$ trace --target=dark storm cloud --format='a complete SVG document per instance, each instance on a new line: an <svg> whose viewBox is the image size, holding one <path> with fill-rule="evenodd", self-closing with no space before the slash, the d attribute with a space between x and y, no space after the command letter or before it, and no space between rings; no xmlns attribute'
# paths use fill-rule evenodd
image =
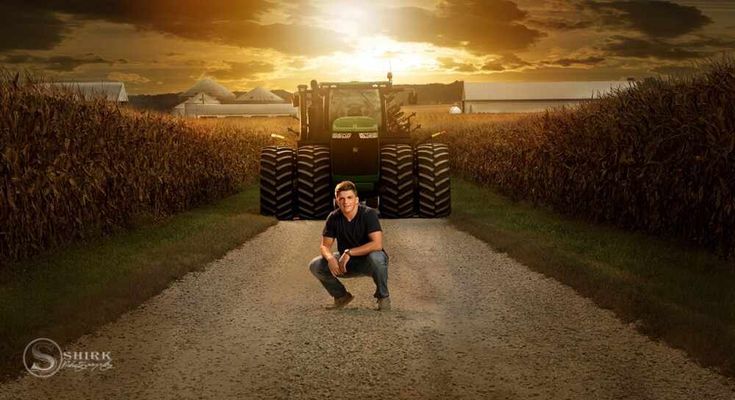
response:
<svg viewBox="0 0 735 400"><path fill-rule="evenodd" d="M149 24L154 25L173 25L184 23L236 20L253 20L275 6L273 2L265 0L209 0L205 2L200 0L178 0L174 2L162 0L103 0L91 1L69 0L25 0L16 3L28 3L40 8L58 11L94 19L102 19L119 22L135 22L141 25Z"/></svg>
<svg viewBox="0 0 735 400"><path fill-rule="evenodd" d="M24 2L17 2L9 1L0 3L0 52L14 49L35 50L44 50L53 48L62 40L66 30L65 24L50 10L31 7Z"/></svg>
<svg viewBox="0 0 735 400"><path fill-rule="evenodd" d="M205 2L198 0L181 0L174 3L161 0L137 0L119 1L107 0L86 2L75 0L34 0L26 1L10 0L10 6L29 15L46 15L54 19L54 13L71 14L75 19L90 20L102 20L119 23L127 23L143 29L166 33L188 39L210 41L223 44L245 47L270 48L288 53L301 54L320 54L346 48L344 42L331 31L310 26L295 24L261 24L256 21L263 13L277 6L272 2L261 0L232 1L226 0L209 0ZM12 36L20 35L20 31L17 26L6 32ZM45 40L45 48L51 48L57 41ZM23 48L11 45L5 49Z"/></svg>
<svg viewBox="0 0 735 400"><path fill-rule="evenodd" d="M590 20L583 20L575 21L563 19L555 18L551 18L547 19L533 19L528 21L529 23L539 27L544 28L549 30L562 31L566 31L590 28L590 27L594 25L594 21Z"/></svg>
<svg viewBox="0 0 735 400"><path fill-rule="evenodd" d="M602 47L602 49L612 55L624 57L643 58L653 58L665 60L680 60L698 58L708 55L707 52L692 50L685 44L672 44L661 40L634 38L622 36L613 36L610 42Z"/></svg>
<svg viewBox="0 0 735 400"><path fill-rule="evenodd" d="M531 63L525 61L513 54L508 54L498 59L490 60L480 68L485 71L492 71L496 72L501 71L512 70L528 66L536 68L545 67L566 67L575 66L596 65L605 61L604 57L595 56L583 57L573 57L561 58L553 60L548 60Z"/></svg>
<svg viewBox="0 0 735 400"><path fill-rule="evenodd" d="M384 10L382 17L383 32L401 41L425 42L448 47L463 47L475 53L483 53L525 49L545 34L521 23L527 13L519 9L515 2L503 0L473 1L450 0L441 2L434 11L417 7L401 7Z"/></svg>
<svg viewBox="0 0 735 400"><path fill-rule="evenodd" d="M236 80L252 78L255 75L259 73L272 72L274 68L273 64L255 61L249 62L226 62L227 66L226 68L211 69L207 71L207 74L219 79L226 80Z"/></svg>
<svg viewBox="0 0 735 400"><path fill-rule="evenodd" d="M697 7L680 5L669 1L611 1L607 2L593 1L586 1L583 5L598 12L603 23L610 26L626 26L641 32L653 38L672 38L693 32L711 23L711 19L702 13Z"/></svg>
<svg viewBox="0 0 735 400"><path fill-rule="evenodd" d="M551 61L545 61L541 64L552 65L556 65L564 67L575 65L595 65L604 62L606 58L594 56L579 58L563 58Z"/></svg>
<svg viewBox="0 0 735 400"><path fill-rule="evenodd" d="M735 48L735 37L730 36L730 37L725 36L715 37L701 35L696 38L686 41L685 45L689 47L708 47L726 49L731 49Z"/></svg>
<svg viewBox="0 0 735 400"><path fill-rule="evenodd" d="M114 64L115 62L104 59L98 56L89 54L81 57L63 56L57 56L43 57L24 54L12 54L2 58L2 63L13 64L29 64L39 66L51 71L64 72L72 71L80 66L88 64Z"/></svg>

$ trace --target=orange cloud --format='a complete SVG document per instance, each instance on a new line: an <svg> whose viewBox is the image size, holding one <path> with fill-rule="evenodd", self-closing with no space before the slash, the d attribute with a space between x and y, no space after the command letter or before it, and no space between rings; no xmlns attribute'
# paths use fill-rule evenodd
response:
<svg viewBox="0 0 735 400"><path fill-rule="evenodd" d="M527 16L514 2L505 0L473 1L450 0L440 3L435 11L417 7L404 7L383 10L383 32L402 41L426 42L441 46L463 48L475 53L480 54L525 49L546 34L526 26L521 21Z"/></svg>

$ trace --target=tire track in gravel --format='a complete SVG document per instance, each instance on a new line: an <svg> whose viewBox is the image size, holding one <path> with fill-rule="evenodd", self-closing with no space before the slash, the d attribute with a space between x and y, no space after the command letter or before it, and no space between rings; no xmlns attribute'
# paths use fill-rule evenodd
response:
<svg viewBox="0 0 735 400"><path fill-rule="evenodd" d="M27 376L0 387L0 399L75 398L430 398L691 399L735 399L735 381L697 365L682 352L650 340L564 285L530 270L465 233L455 230L444 220L384 220L386 250L390 256L389 277L393 312L374 312L373 284L370 278L348 279L346 285L356 298L344 311L327 311L322 308L332 300L308 271L307 262L318 253L318 243L323 221L282 221L199 272L191 273L137 309L68 346L64 350L111 351L114 366L112 370L77 372L63 370L47 380Z"/></svg>

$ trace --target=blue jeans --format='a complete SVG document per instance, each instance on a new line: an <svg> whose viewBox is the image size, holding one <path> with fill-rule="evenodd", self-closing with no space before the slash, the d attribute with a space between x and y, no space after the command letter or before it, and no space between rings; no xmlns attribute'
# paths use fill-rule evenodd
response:
<svg viewBox="0 0 735 400"><path fill-rule="evenodd" d="M388 272L388 256L383 250L371 252L366 256L352 256L347 265L347 272L339 277L349 278L360 276L371 276L376 286L374 297L379 298L389 297L387 284ZM313 259L310 263L309 268L311 272L322 284L332 297L336 298L344 296L347 292L343 284L335 277L331 274L326 259L320 256ZM339 253L334 253L335 258L339 259Z"/></svg>

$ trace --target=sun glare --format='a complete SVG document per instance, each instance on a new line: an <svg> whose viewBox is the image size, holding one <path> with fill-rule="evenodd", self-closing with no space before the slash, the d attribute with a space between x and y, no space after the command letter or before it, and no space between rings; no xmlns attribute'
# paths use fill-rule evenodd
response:
<svg viewBox="0 0 735 400"><path fill-rule="evenodd" d="M352 41L354 49L351 53L339 53L329 57L329 61L335 67L334 71L341 80L385 80L385 73L390 70L398 74L407 73L431 66L434 58L427 56L425 51L427 46L422 44L400 43L384 36L376 35L356 39Z"/></svg>
<svg viewBox="0 0 735 400"><path fill-rule="evenodd" d="M338 1L325 4L325 14L330 29L352 37L364 34L371 28L371 24L375 24L376 22L374 13L370 7L363 2L349 1Z"/></svg>

